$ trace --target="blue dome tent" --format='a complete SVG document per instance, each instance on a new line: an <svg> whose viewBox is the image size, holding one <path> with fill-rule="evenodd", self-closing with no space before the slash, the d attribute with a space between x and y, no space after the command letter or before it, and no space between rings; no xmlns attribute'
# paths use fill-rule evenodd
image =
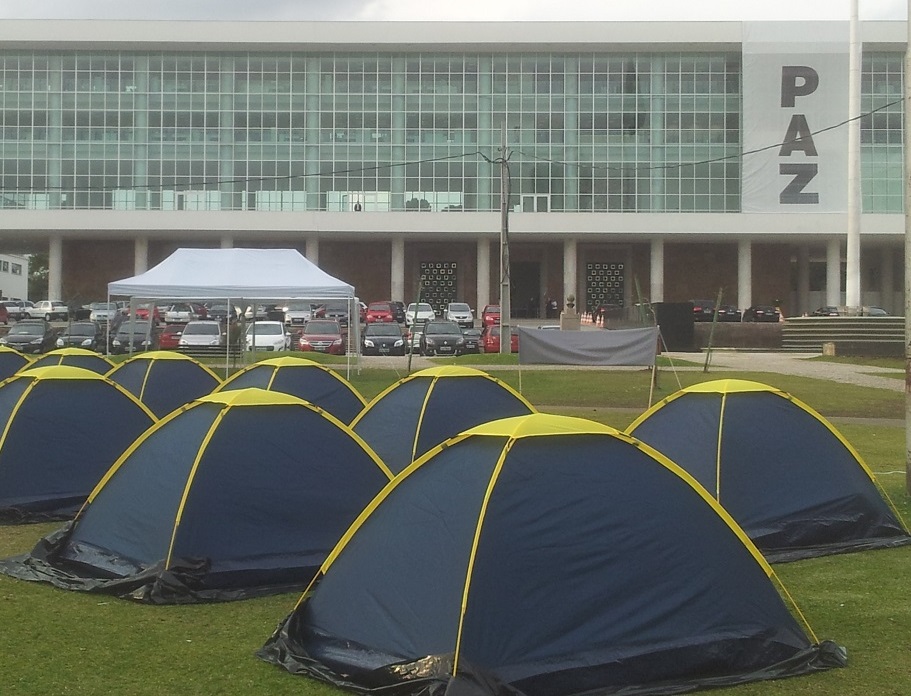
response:
<svg viewBox="0 0 911 696"><path fill-rule="evenodd" d="M107 377L132 393L160 418L197 398L209 394L222 382L211 369L189 356L171 351L151 351L139 353L108 372Z"/></svg>
<svg viewBox="0 0 911 696"><path fill-rule="evenodd" d="M106 358L93 351L77 347L55 349L37 358L29 368L48 367L58 365L67 365L87 369L102 375L108 373L115 365Z"/></svg>
<svg viewBox="0 0 911 696"><path fill-rule="evenodd" d="M422 454L452 436L487 421L533 413L535 409L523 396L504 383L477 369L458 366L444 366L424 369L398 381L375 398L351 424L352 429L364 438L394 472L399 472Z"/></svg>
<svg viewBox="0 0 911 696"><path fill-rule="evenodd" d="M15 521L72 518L98 481L123 452L148 428L156 422L154 415L126 390L97 373L78 367L56 366L26 370L0 383L0 421L6 424L0 437L0 518Z"/></svg>
<svg viewBox="0 0 911 696"><path fill-rule="evenodd" d="M219 387L217 391L224 391L252 387L287 393L307 401L327 411L347 425L366 407L366 401L349 382L328 367L311 360L294 356L282 356L261 361L248 366L232 376Z"/></svg>
<svg viewBox="0 0 911 696"><path fill-rule="evenodd" d="M769 560L779 561L909 543L911 538L900 517L876 485L875 477L857 452L829 421L805 404L785 392L760 383L743 380L715 380L688 387L659 402L630 425L627 432L665 454L692 475L730 513Z"/></svg>
<svg viewBox="0 0 911 696"><path fill-rule="evenodd" d="M359 693L440 696L447 694L557 696L580 694L666 694L800 674L845 663L844 650L830 642L819 643L808 627L796 619L776 587L772 569L726 512L680 468L652 449L607 426L576 418L536 414L485 423L445 442L406 468L363 512L334 549L309 588L258 654L265 660Z"/></svg>
<svg viewBox="0 0 911 696"><path fill-rule="evenodd" d="M286 394L251 388L208 395L170 414L135 443L101 480L72 524L38 543L30 555L2 563L0 571L24 579L48 581L63 588L101 592L160 604L236 599L305 587L343 532L392 476L373 452L341 422L304 401Z"/></svg>

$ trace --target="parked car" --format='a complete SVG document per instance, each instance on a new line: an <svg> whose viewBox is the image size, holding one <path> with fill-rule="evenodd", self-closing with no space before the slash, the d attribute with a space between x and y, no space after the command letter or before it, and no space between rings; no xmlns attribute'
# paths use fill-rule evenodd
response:
<svg viewBox="0 0 911 696"><path fill-rule="evenodd" d="M190 348L213 348L226 346L226 332L220 321L208 320L193 320L186 323L178 343L179 349Z"/></svg>
<svg viewBox="0 0 911 696"><path fill-rule="evenodd" d="M713 319L715 308L715 301L707 299L695 299L691 301L693 305L693 319L697 322L711 322Z"/></svg>
<svg viewBox="0 0 911 696"><path fill-rule="evenodd" d="M2 302L7 311L9 319L18 320L26 319L30 317L29 310L33 305L33 303L29 301L19 300L7 300Z"/></svg>
<svg viewBox="0 0 911 696"><path fill-rule="evenodd" d="M116 354L141 351L154 350L158 348L158 331L156 326L148 320L135 319L131 320L127 317L117 328L116 333L112 333L110 351Z"/></svg>
<svg viewBox="0 0 911 696"><path fill-rule="evenodd" d="M22 320L12 326L6 336L0 338L0 345L6 345L24 353L43 353L56 347L56 332L46 320L40 320Z"/></svg>
<svg viewBox="0 0 911 696"><path fill-rule="evenodd" d="M816 309L810 313L810 316L839 316L840 314L839 308L836 306L824 306Z"/></svg>
<svg viewBox="0 0 911 696"><path fill-rule="evenodd" d="M369 323L365 329L362 338L362 354L367 355L397 355L401 356L405 354L405 338L398 323Z"/></svg>
<svg viewBox="0 0 911 696"><path fill-rule="evenodd" d="M337 321L341 329L347 329L349 322L349 306L347 301L330 301L319 306L315 311L314 316L321 319L329 319Z"/></svg>
<svg viewBox="0 0 911 696"><path fill-rule="evenodd" d="M244 319L249 322L255 319L257 321L264 320L269 320L271 312L280 310L276 310L276 306L272 304L261 304L251 305L247 306L244 312Z"/></svg>
<svg viewBox="0 0 911 696"><path fill-rule="evenodd" d="M164 319L166 323L186 323L190 321L202 318L196 308L189 303L176 303L169 306L164 315Z"/></svg>
<svg viewBox="0 0 911 696"><path fill-rule="evenodd" d="M135 318L141 320L149 320L151 312L151 318L155 324L161 323L161 312L158 306L147 303L136 306Z"/></svg>
<svg viewBox="0 0 911 696"><path fill-rule="evenodd" d="M385 322L390 323L395 321L395 316L392 303L388 301L382 301L378 302L371 302L367 307L365 322L367 325L378 322Z"/></svg>
<svg viewBox="0 0 911 696"><path fill-rule="evenodd" d="M718 306L718 322L740 322L742 319L742 314L739 308L733 305L723 304Z"/></svg>
<svg viewBox="0 0 911 696"><path fill-rule="evenodd" d="M429 321L425 324L422 336L420 340L420 354L425 356L444 355L460 355L463 351L465 341L460 328L455 322L441 320L439 321Z"/></svg>
<svg viewBox="0 0 911 696"><path fill-rule="evenodd" d="M89 320L96 322L108 322L115 318L119 312L117 305L113 302L94 302L89 305Z"/></svg>
<svg viewBox="0 0 911 696"><path fill-rule="evenodd" d="M861 308L861 316L890 316L888 312L884 309L879 307L873 306L869 306Z"/></svg>
<svg viewBox="0 0 911 696"><path fill-rule="evenodd" d="M306 301L296 300L291 300L282 309L284 313L284 323L291 326L301 326L310 321L314 309L312 304Z"/></svg>
<svg viewBox="0 0 911 696"><path fill-rule="evenodd" d="M776 307L769 305L752 306L743 312L742 322L778 322L780 319L780 313Z"/></svg>
<svg viewBox="0 0 911 696"><path fill-rule="evenodd" d="M206 318L215 321L225 322L230 318L231 321L235 321L239 314L239 308L235 307L229 307L228 303L224 302L213 302L206 305Z"/></svg>
<svg viewBox="0 0 911 696"><path fill-rule="evenodd" d="M70 323L57 338L55 343L57 348L72 347L77 347L100 352L104 350L106 343L105 331L101 323L94 321L79 321Z"/></svg>
<svg viewBox="0 0 911 696"><path fill-rule="evenodd" d="M313 319L304 327L299 339L299 350L304 351L312 351L338 355L346 354L345 337L342 333L342 328L339 321L332 319Z"/></svg>
<svg viewBox="0 0 911 696"><path fill-rule="evenodd" d="M4 325L8 325L10 321L10 314L8 308L4 304L0 303L0 323L3 323Z"/></svg>
<svg viewBox="0 0 911 696"><path fill-rule="evenodd" d="M258 321L247 326L245 334L245 346L247 350L281 351L290 349L291 341L291 335L285 328L283 321Z"/></svg>
<svg viewBox="0 0 911 696"><path fill-rule="evenodd" d="M406 308L403 302L399 301L394 301L392 302L395 321L401 324L405 323L405 314Z"/></svg>
<svg viewBox="0 0 911 696"><path fill-rule="evenodd" d="M481 329L473 328L462 328L462 334L465 340L463 349L463 353L470 354L475 354L480 353Z"/></svg>
<svg viewBox="0 0 911 696"><path fill-rule="evenodd" d="M164 350L173 350L179 348L179 341L184 329L184 325L180 324L171 324L165 326L161 331L159 338L159 349Z"/></svg>
<svg viewBox="0 0 911 696"><path fill-rule="evenodd" d="M499 353L500 349L500 331L501 327L498 325L493 325L482 328L481 341L481 346L484 353ZM511 352L516 353L519 349L518 333L513 329L511 332Z"/></svg>
<svg viewBox="0 0 911 696"><path fill-rule="evenodd" d="M473 328L474 324L474 316L473 311L467 303L459 302L450 302L447 306L444 315L445 319L455 322L459 327L466 328Z"/></svg>
<svg viewBox="0 0 911 696"><path fill-rule="evenodd" d="M36 303L28 309L29 317L35 319L43 319L46 321L51 321L57 319L67 321L69 314L69 310L67 305L61 301L55 300L43 300Z"/></svg>
<svg viewBox="0 0 911 696"><path fill-rule="evenodd" d="M495 325L499 325L500 321L500 306L489 304L484 307L481 314L481 320L482 328L485 327Z"/></svg>
<svg viewBox="0 0 911 696"><path fill-rule="evenodd" d="M436 319L436 315L432 306L428 303L420 302L422 303L411 303L407 305L405 315L405 324L410 327L417 323L429 321Z"/></svg>
<svg viewBox="0 0 911 696"><path fill-rule="evenodd" d="M414 324L410 329L406 329L405 334L405 348L407 352L414 354L420 352L421 339L426 322Z"/></svg>

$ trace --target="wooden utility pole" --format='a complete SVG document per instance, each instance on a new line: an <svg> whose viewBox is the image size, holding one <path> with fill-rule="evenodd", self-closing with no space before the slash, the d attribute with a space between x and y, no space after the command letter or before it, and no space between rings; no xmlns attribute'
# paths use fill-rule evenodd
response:
<svg viewBox="0 0 911 696"><path fill-rule="evenodd" d="M506 123L504 118L501 131L500 164L500 198L501 220L500 243L501 278L500 289L500 354L511 354L511 331L510 320L511 314L509 245L508 232L508 218L510 195L510 178L508 166L507 130Z"/></svg>

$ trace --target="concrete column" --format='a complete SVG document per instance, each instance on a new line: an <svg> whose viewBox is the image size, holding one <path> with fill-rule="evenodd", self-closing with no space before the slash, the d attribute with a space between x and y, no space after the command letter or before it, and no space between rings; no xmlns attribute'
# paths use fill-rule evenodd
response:
<svg viewBox="0 0 911 696"><path fill-rule="evenodd" d="M139 237L134 240L134 275L142 274L148 270L148 239L144 237Z"/></svg>
<svg viewBox="0 0 911 696"><path fill-rule="evenodd" d="M223 235L220 240L220 248L227 249L234 248L234 242L233 238L229 235Z"/></svg>
<svg viewBox="0 0 911 696"><path fill-rule="evenodd" d="M841 264L841 246L839 238L832 238L827 244L826 279L826 306L841 306L841 274L840 270Z"/></svg>
<svg viewBox="0 0 911 696"><path fill-rule="evenodd" d="M314 264L319 265L319 237L307 237L306 239L305 254L306 258Z"/></svg>
<svg viewBox="0 0 911 696"><path fill-rule="evenodd" d="M893 314L894 296L893 287L894 283L893 262L892 263L893 250L890 246L886 246L881 249L880 268L881 285L880 296L880 307Z"/></svg>
<svg viewBox="0 0 911 696"><path fill-rule="evenodd" d="M745 309L753 305L752 294L752 244L750 239L743 239L738 242L738 292L737 299L738 307ZM770 301L775 298L768 298Z"/></svg>
<svg viewBox="0 0 911 696"><path fill-rule="evenodd" d="M483 238L477 241L476 258L477 273L476 282L477 311L479 314L485 305L490 304L490 244L487 239Z"/></svg>
<svg viewBox="0 0 911 696"><path fill-rule="evenodd" d="M576 311L580 311L584 299L579 291L577 273L578 264L577 255L577 241L574 239L564 239L563 262L564 287L563 292L563 306L561 310L565 309L565 304L566 300L569 295L574 295L576 299Z"/></svg>
<svg viewBox="0 0 911 696"><path fill-rule="evenodd" d="M651 241L650 268L650 288L649 301L652 303L664 302L664 238L656 238Z"/></svg>
<svg viewBox="0 0 911 696"><path fill-rule="evenodd" d="M810 272L809 249L807 245L799 245L797 252L797 301L796 314L808 313L812 309L809 305Z"/></svg>
<svg viewBox="0 0 911 696"><path fill-rule="evenodd" d="M390 299L398 301L405 301L405 251L404 238L400 236L392 238L391 245L391 265L390 272L391 278Z"/></svg>
<svg viewBox="0 0 911 696"><path fill-rule="evenodd" d="M63 244L61 236L52 236L49 240L48 279L48 299L68 301L63 297L62 286Z"/></svg>

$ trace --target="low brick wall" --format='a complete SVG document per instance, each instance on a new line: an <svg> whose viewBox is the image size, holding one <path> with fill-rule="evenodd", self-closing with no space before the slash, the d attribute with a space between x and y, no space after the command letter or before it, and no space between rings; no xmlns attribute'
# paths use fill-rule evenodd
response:
<svg viewBox="0 0 911 696"><path fill-rule="evenodd" d="M714 333L710 322L696 322L694 328L694 338L697 350L701 350L709 346L710 333L713 348L732 348L768 350L780 350L782 346L782 323L747 322L743 323L733 322L720 322L715 324Z"/></svg>

